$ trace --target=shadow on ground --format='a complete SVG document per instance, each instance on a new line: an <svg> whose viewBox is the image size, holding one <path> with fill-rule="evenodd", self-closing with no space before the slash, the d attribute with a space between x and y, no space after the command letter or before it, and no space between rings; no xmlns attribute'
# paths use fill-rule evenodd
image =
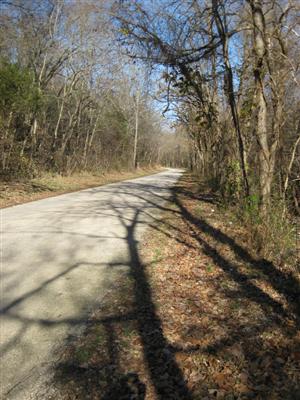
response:
<svg viewBox="0 0 300 400"><path fill-rule="evenodd" d="M146 386L135 371L124 372L126 366L120 365L119 354L122 346L127 346L121 339L122 329L119 325L127 326L128 331L125 335L130 335L132 329L138 333L141 342L143 358L139 361L144 364L158 399L192 399L186 384L183 374L176 361L174 353L169 350L170 346L164 335L162 326L152 296L152 290L147 277L146 266L140 257L136 235L138 224L143 223L143 215L149 215L149 209L172 210L149 199L142 208L137 209L133 206L133 213L130 219L122 217L122 208L129 209L130 204L125 204L121 207L111 204L112 211L117 214L120 221L125 229L129 259L123 263L129 267L126 284L122 281L112 299L115 303L111 305L111 299L102 308L100 314L108 313L108 316L100 319L94 316L84 336L70 346L71 351L63 356L63 361L58 365L55 376L56 383L61 381L65 398L73 398L75 392L79 399L88 399L86 398L109 400L126 399L144 399L146 394ZM96 363L86 361L95 349L95 342L97 338L101 341L98 345L102 348L96 357ZM149 186L148 191L157 191L157 187ZM118 309L118 314L112 316L112 309ZM80 348L83 338L83 348L80 352ZM128 185L123 189L130 191ZM161 195L157 195L161 203ZM71 379L72 384L68 385ZM153 216L153 221L157 217Z"/></svg>
<svg viewBox="0 0 300 400"><path fill-rule="evenodd" d="M296 381L299 370L292 376L286 372L285 363L300 354L300 349L270 347L263 334L277 328L287 339L295 337L299 328L299 284L294 276L285 274L269 261L255 258L233 238L208 223L206 219L194 215L186 205L185 201L198 200L213 203L211 195L198 195L188 189L184 182L173 189L171 201L166 194L160 195L160 188L150 185L135 196L146 201L138 209L132 204L107 205L119 219L125 230L129 258L122 263L128 267L127 277L115 285L106 301L91 317L82 336L69 339L54 372L55 399L92 399L115 400L143 399L176 400L227 398L220 382L212 377L199 377L195 391L189 381L191 374L187 372L185 366L177 360L179 354L201 357L206 354L218 356L223 364L232 362L249 382L243 386L252 388L243 392L232 392L230 399L297 399L300 394ZM235 285L235 290L219 287L227 301L246 300L260 309L261 319L252 321L246 326L239 321L223 318L211 320L227 333L205 346L200 344L190 345L182 340L177 343L167 340L147 270L153 266L145 263L141 257L136 232L144 217L148 216L155 210L165 211L169 217L160 217L154 213L150 224L153 230L178 243L186 251L202 251ZM256 274L264 279L273 290L284 299L284 305L279 297L272 296L255 283ZM226 246L233 256L227 259L218 249L218 245ZM186 240L182 224L178 223L179 218L186 225L193 240ZM237 345L243 361L235 354L222 353ZM120 193L132 193L132 183L123 185ZM123 216L122 209L132 208L131 218ZM194 370L209 369L211 365L193 366ZM202 328L195 326L199 336L208 334ZM139 350L139 356L131 356L132 348ZM250 272L246 273L241 265L250 266ZM102 213L95 204L94 213ZM282 391L277 385L284 381ZM173 283L165 282L166 288ZM147 192L152 194L148 199Z"/></svg>

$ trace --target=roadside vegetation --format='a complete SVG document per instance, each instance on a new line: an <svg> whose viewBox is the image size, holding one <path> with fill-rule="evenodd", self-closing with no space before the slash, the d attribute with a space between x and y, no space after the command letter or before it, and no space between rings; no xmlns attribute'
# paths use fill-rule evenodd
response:
<svg viewBox="0 0 300 400"><path fill-rule="evenodd" d="M221 197L224 204L234 209L238 219L244 222L252 233L253 243L264 254L280 258L282 263L294 253L290 245L295 232L299 214L300 123L299 118L299 27L297 17L299 9L297 2L282 0L271 1L251 0L245 2L213 0L204 5L201 1L157 1L151 6L145 1L81 1L50 0L25 2L14 0L3 2L1 11L0 98L0 182L7 187L9 182L39 178L46 174L70 175L79 173L96 174L158 165L183 167L192 169L200 183L204 181ZM171 118L168 129L161 115ZM279 249L274 245L283 242Z"/></svg>
<svg viewBox="0 0 300 400"><path fill-rule="evenodd" d="M137 65L124 53L115 37L108 10L104 3L80 1L24 1L15 0L1 2L0 29L0 175L1 204L7 205L37 197L37 192L57 192L79 189L111 180L98 177L127 172L130 177L135 169L152 168L159 164L170 163L170 149L175 147L170 138L151 95L155 88L147 66Z"/></svg>
<svg viewBox="0 0 300 400"><path fill-rule="evenodd" d="M116 284L101 308L92 315L85 333L62 350L61 361L55 370L55 399L200 399L228 399L292 400L300 398L299 346L300 138L300 76L299 3L292 0L185 0L130 1L58 0L3 0L0 18L0 180L2 205L7 205L104 183L150 171L160 166L184 168L188 173L174 190L172 198L161 208L162 216L152 224L142 248L138 248L134 235L136 220L125 221L130 260L128 278Z"/></svg>
<svg viewBox="0 0 300 400"><path fill-rule="evenodd" d="M204 3L200 1L174 2L165 1L163 6L158 2L150 8L146 2L124 2L115 9L116 19L122 39L134 59L146 59L154 64L164 68L164 96L168 109L176 115L178 122L177 126L189 139L187 162L200 184L207 184L225 207L232 210L235 222L241 223L248 231L251 244L262 256L274 259L282 265L287 264L296 256L295 238L299 237L300 159L299 80L299 25L296 17L299 10L297 2L281 0L277 1L249 0L244 2L215 0Z"/></svg>
<svg viewBox="0 0 300 400"><path fill-rule="evenodd" d="M60 194L67 193L84 189L135 178L156 173L162 170L162 168L152 166L154 167L143 168L121 171L112 171L104 173L96 172L88 172L74 173L68 176L65 176L57 174L43 173L40 177L25 180L7 181L2 182L0 189L0 208L2 208L48 197L56 196Z"/></svg>

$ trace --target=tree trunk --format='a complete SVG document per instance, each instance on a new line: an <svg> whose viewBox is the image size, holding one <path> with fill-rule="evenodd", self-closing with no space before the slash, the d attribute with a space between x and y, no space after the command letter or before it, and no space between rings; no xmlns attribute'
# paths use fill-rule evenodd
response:
<svg viewBox="0 0 300 400"><path fill-rule="evenodd" d="M289 183L289 179L292 168L294 163L297 150L298 147L300 143L300 119L298 122L297 137L292 148L290 159L289 163L287 168L286 175L284 182L283 193L283 199L286 200L286 195Z"/></svg>
<svg viewBox="0 0 300 400"><path fill-rule="evenodd" d="M136 169L138 165L137 156L137 150L138 138L139 120L139 93L137 93L136 102L135 122L135 127L134 144L133 163L134 168Z"/></svg>
<svg viewBox="0 0 300 400"><path fill-rule="evenodd" d="M266 215L270 202L272 178L273 179L274 164L271 160L271 154L268 141L267 118L267 104L265 96L264 81L264 63L267 51L265 39L265 23L261 0L248 0L251 7L253 25L254 41L254 50L256 61L254 70L255 88L255 104L257 112L256 135L259 146L259 163L260 169L259 173L260 201L261 211L262 215Z"/></svg>
<svg viewBox="0 0 300 400"><path fill-rule="evenodd" d="M66 83L65 83L63 91L63 94L61 104L59 109L59 113L57 121L54 132L54 135L52 147L52 150L54 153L57 147L57 141L59 128L63 113L64 109L66 93Z"/></svg>
<svg viewBox="0 0 300 400"><path fill-rule="evenodd" d="M35 114L31 128L30 134L31 140L31 148L30 157L32 161L34 154L36 150L37 136L37 128L38 126L37 117Z"/></svg>

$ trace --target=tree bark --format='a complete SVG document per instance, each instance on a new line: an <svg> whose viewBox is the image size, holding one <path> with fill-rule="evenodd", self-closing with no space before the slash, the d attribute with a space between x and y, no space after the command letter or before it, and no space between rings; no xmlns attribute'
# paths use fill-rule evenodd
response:
<svg viewBox="0 0 300 400"><path fill-rule="evenodd" d="M262 215L266 215L270 203L271 191L271 187L274 169L274 162L271 162L271 153L268 141L267 114L267 102L265 97L264 78L265 59L267 52L265 37L265 23L261 0L248 0L251 8L252 15L254 42L254 53L256 58L254 70L255 88L255 103L257 114L256 130L255 131L259 147L259 164L260 168L259 175L260 197L260 206Z"/></svg>
<svg viewBox="0 0 300 400"><path fill-rule="evenodd" d="M138 138L139 120L139 106L140 96L139 91L136 96L136 100L135 120L135 127L134 144L133 163L134 168L136 169L138 165L137 156L137 150Z"/></svg>
<svg viewBox="0 0 300 400"><path fill-rule="evenodd" d="M283 191L283 195L284 201L286 198L286 194L288 187L290 174L292 169L293 163L294 163L297 150L298 147L300 143L300 121L298 122L298 126L297 133L298 135L292 149L290 160L288 166L284 183Z"/></svg>

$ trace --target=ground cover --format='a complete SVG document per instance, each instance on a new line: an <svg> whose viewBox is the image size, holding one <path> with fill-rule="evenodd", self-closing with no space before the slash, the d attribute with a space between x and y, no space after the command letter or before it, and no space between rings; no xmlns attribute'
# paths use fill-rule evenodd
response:
<svg viewBox="0 0 300 400"><path fill-rule="evenodd" d="M247 246L247 233L240 226L233 224L226 212L218 207L214 197L208 192L201 192L191 177L186 175L174 189L172 198L164 207L160 218L153 222L141 246L137 246L134 237L135 222L127 227L128 233L127 237L130 260L128 276L115 284L100 307L91 315L84 333L73 339L61 350L59 363L55 367L53 385L55 394L53 399L144 399L148 400L161 399L203 400L216 399L280 399L291 400L300 398L299 277L296 272L285 272L269 261L255 257Z"/></svg>

